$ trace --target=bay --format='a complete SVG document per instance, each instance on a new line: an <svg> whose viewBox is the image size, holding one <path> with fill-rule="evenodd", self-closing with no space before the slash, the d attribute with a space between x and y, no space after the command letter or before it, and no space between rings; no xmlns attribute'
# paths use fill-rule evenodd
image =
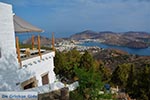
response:
<svg viewBox="0 0 150 100"><path fill-rule="evenodd" d="M146 56L150 56L150 46L149 48L139 49L130 48L122 46L117 46L104 44L99 42L86 42L80 45L87 46L97 46L101 48L107 49L108 48L112 48L122 50L128 52L130 54L141 55ZM18 35L20 42L24 42L23 41L32 37L32 35L38 35L38 33L34 33L30 34L29 33L26 33L22 34L16 34L17 37ZM49 34L43 33L39 35L44 36L50 38L51 36L51 34Z"/></svg>
<svg viewBox="0 0 150 100"><path fill-rule="evenodd" d="M85 46L97 46L101 48L107 49L108 48L112 48L122 50L129 53L130 54L141 55L146 56L150 56L150 47L148 48L141 49L131 48L126 47L122 46L119 46L109 45L97 42L86 42L80 45Z"/></svg>

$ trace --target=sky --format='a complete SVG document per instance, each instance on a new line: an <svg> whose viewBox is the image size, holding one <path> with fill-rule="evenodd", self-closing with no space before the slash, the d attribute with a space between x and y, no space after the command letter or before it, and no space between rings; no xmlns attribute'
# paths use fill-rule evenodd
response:
<svg viewBox="0 0 150 100"><path fill-rule="evenodd" d="M0 2L3 2L8 3L13 5L13 12L20 17L38 27L44 30L47 35L52 33L53 32L54 32L56 37L68 37L72 34L80 32L87 30L92 30L97 32L104 31L124 32L129 31L141 31L150 32L150 0L0 0Z"/></svg>

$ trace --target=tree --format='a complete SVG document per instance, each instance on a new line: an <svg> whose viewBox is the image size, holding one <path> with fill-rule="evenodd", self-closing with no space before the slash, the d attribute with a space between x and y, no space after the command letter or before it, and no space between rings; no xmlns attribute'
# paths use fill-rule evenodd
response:
<svg viewBox="0 0 150 100"><path fill-rule="evenodd" d="M79 68L75 67L75 72L77 76L79 79L79 85L78 92L80 92L80 94L81 94L87 99L95 100L97 98L98 100L99 96L99 91L102 90L103 86L103 84L101 80L100 74L96 73L93 68L90 68L87 72L87 70L83 68Z"/></svg>
<svg viewBox="0 0 150 100"><path fill-rule="evenodd" d="M59 75L67 78L71 80L72 80L75 75L74 71L73 71L75 66L79 67L79 65L81 54L76 50L74 49L68 52L56 52L56 55L54 59L55 69L56 74L60 74Z"/></svg>
<svg viewBox="0 0 150 100"><path fill-rule="evenodd" d="M81 56L80 52L75 49L72 50L66 53L67 60L66 58L67 62L69 62L70 66L79 66L79 64Z"/></svg>
<svg viewBox="0 0 150 100"><path fill-rule="evenodd" d="M66 65L66 57L64 53L60 52L56 52L56 54L54 60L55 69L55 73L60 75L62 75L60 76L65 75L63 74L65 69L64 69Z"/></svg>
<svg viewBox="0 0 150 100"><path fill-rule="evenodd" d="M84 69L88 70L94 67L94 60L92 56L91 57L91 53L90 55L88 51L84 51L86 52L81 56L80 65L81 68L86 68Z"/></svg>
<svg viewBox="0 0 150 100"><path fill-rule="evenodd" d="M135 87L137 84L136 74L135 70L135 66L133 65L131 65L129 73L129 75L126 87L127 93L131 95L132 93L132 96L135 92L132 91L134 90L138 91L135 89Z"/></svg>
<svg viewBox="0 0 150 100"><path fill-rule="evenodd" d="M70 51L65 54L66 56L66 60L67 66L66 67L72 71L75 66L79 66L80 59L81 55L76 49L74 49Z"/></svg>
<svg viewBox="0 0 150 100"><path fill-rule="evenodd" d="M119 66L118 66L115 70L112 75L111 82L112 82L116 85L118 85L122 87L123 88L125 88L127 93L129 94L131 98L136 98L138 100L150 100L150 84L149 86L150 82L150 68L149 66L141 67L140 68L132 64L124 64Z"/></svg>
<svg viewBox="0 0 150 100"><path fill-rule="evenodd" d="M150 82L150 67L146 66L145 67L140 69L136 69L136 71L131 70L131 73L134 73L132 74L134 77L133 79L132 76L130 76L131 78L129 82L128 83L127 88L126 86L127 90L127 91L131 97L136 98L139 100L150 100L150 84L149 86Z"/></svg>
<svg viewBox="0 0 150 100"><path fill-rule="evenodd" d="M111 82L115 84L116 85L118 85L122 87L125 87L127 84L128 79L130 70L131 68L131 64L121 64L123 65L119 65L112 74Z"/></svg>
<svg viewBox="0 0 150 100"><path fill-rule="evenodd" d="M111 78L111 70L107 67L106 67L103 65L99 65L99 69L98 70L100 73L102 77L102 81L109 82Z"/></svg>

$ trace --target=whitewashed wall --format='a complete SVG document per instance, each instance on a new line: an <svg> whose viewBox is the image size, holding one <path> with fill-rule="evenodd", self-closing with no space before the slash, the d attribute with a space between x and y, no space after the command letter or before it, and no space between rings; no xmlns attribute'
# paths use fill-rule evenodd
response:
<svg viewBox="0 0 150 100"><path fill-rule="evenodd" d="M15 36L14 32L13 17L12 6L7 4L6 4L0 2L0 46L1 50L0 65L0 91L17 90L20 88L16 86L16 83L18 83L20 79L19 79L18 75L17 70L19 67L17 61L15 46Z"/></svg>
<svg viewBox="0 0 150 100"><path fill-rule="evenodd" d="M13 17L12 6L7 4L1 3L0 1L0 42L2 55L3 57L6 53L7 55L11 53L13 53L14 55L15 51L15 37L14 30Z"/></svg>
<svg viewBox="0 0 150 100"><path fill-rule="evenodd" d="M29 59L22 61L22 65L23 67L24 68L20 69L22 73L22 70L26 70L34 75L38 81L38 86L42 86L42 74L48 73L49 77L49 82L52 83L56 80L55 74L53 70L54 70L54 59L55 53L53 52L52 52L42 55L42 59L44 60L41 60L39 56ZM22 82L24 81L26 80L22 80ZM30 78L33 76L29 77Z"/></svg>

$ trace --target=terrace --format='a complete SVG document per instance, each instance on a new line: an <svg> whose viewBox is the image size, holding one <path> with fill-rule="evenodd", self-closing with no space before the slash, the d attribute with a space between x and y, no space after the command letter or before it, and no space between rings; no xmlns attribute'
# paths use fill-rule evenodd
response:
<svg viewBox="0 0 150 100"><path fill-rule="evenodd" d="M39 53L38 49L31 50L28 48L21 48L20 51L20 55L21 61L33 58L39 56L40 56ZM40 49L40 51L41 55L42 55L52 52L52 51L44 49Z"/></svg>
<svg viewBox="0 0 150 100"><path fill-rule="evenodd" d="M39 55L41 61L42 59L42 55L44 55L48 53L52 52L52 51L44 49L41 49L40 36L40 35L39 33L37 40L38 43L35 49L34 45L35 47L34 42L34 37L32 34L32 43L31 41L32 47L30 47L20 48L19 39L20 38L16 37L16 48L18 61L20 65L21 68L22 66L22 61L36 57L38 57ZM15 33L21 34L27 32L36 32L40 33L44 31L28 23L22 19L15 15L14 16L13 18L14 22ZM54 46L54 32L52 35L52 50L55 51Z"/></svg>

